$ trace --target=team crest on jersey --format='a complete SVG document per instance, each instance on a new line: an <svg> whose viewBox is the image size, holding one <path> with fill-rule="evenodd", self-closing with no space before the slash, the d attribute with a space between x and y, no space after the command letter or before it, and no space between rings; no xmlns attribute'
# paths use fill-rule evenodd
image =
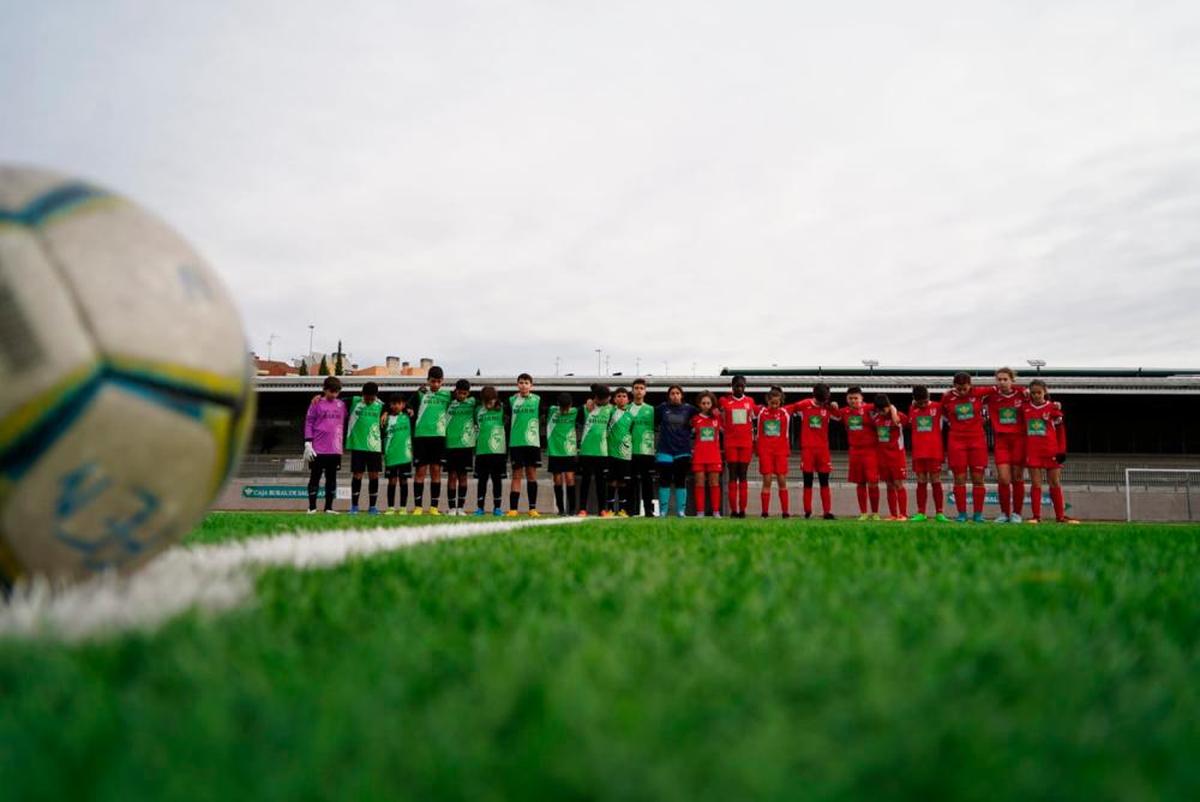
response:
<svg viewBox="0 0 1200 802"><path fill-rule="evenodd" d="M502 453L504 449L504 435L503 430L499 428L494 428L490 434L488 443L489 449L492 453Z"/></svg>

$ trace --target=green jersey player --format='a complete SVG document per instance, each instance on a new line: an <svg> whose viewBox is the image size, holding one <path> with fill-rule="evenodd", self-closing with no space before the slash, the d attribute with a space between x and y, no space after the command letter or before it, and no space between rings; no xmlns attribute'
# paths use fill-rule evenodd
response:
<svg viewBox="0 0 1200 802"><path fill-rule="evenodd" d="M464 509L468 475L473 462L476 433L475 415L477 403L470 395L471 386L467 379L459 379L456 383L451 402L447 405L445 434L446 438L445 467L448 475L447 498L450 516L460 516L466 514Z"/></svg>
<svg viewBox="0 0 1200 802"><path fill-rule="evenodd" d="M631 502L630 515L638 508L639 497L643 516L653 517L654 480L656 457L655 422L655 407L645 402L647 384L645 379L639 378L632 383L632 402L629 407L629 411L632 416L632 428L631 495L633 499Z"/></svg>
<svg viewBox="0 0 1200 802"><path fill-rule="evenodd" d="M351 468L352 476L350 514L358 514L363 472L367 472L369 480L369 514L378 514L377 502L382 456L382 434L381 425L385 416L382 402L378 399L378 385L374 382L367 382L363 387L361 396L351 403L347 422L345 446L351 455Z"/></svg>
<svg viewBox="0 0 1200 802"><path fill-rule="evenodd" d="M396 394L389 400L389 413L385 423L383 443L383 458L387 483L387 510L385 514L407 514L408 492L408 481L411 471L413 458L412 443L412 420L403 396ZM399 486L399 507L396 506L396 492Z"/></svg>
<svg viewBox="0 0 1200 802"><path fill-rule="evenodd" d="M580 482L578 516L587 516L589 484L595 483L598 511L604 511L608 449L607 430L614 409L610 403L611 393L608 387L596 384L592 389L592 396L585 405L583 429L580 438L579 476Z"/></svg>
<svg viewBox="0 0 1200 802"><path fill-rule="evenodd" d="M438 509L441 490L441 477L446 445L446 411L452 399L451 391L443 388L444 372L440 366L432 366L428 372L426 385L419 390L414 399L415 421L413 443L415 472L414 483L414 515L422 514L425 475L428 471L430 478L430 505L426 512L433 515L441 514Z"/></svg>
<svg viewBox="0 0 1200 802"><path fill-rule="evenodd" d="M540 397L532 392L533 378L529 373L521 373L517 379L518 392L509 398L510 427L509 446L513 474L509 497L510 505L507 515L516 517L520 496L520 479L524 478L527 492L529 516L538 517L536 471L540 464Z"/></svg>
<svg viewBox="0 0 1200 802"><path fill-rule="evenodd" d="M506 448L506 415L495 387L488 385L482 389L476 414L477 438L475 448L475 474L477 481L477 493L478 507L474 515L483 516L488 481L492 482L493 514L498 516L503 514L501 507L502 486L505 470Z"/></svg>
<svg viewBox="0 0 1200 802"><path fill-rule="evenodd" d="M628 517L629 499L627 491L627 484L630 474L633 444L632 432L633 418L629 410L629 392L624 388L619 388L613 392L614 407L609 420L606 436L609 457L607 466L610 491L609 508L601 515Z"/></svg>
<svg viewBox="0 0 1200 802"><path fill-rule="evenodd" d="M578 452L578 432L579 410L573 406L571 394L564 392L558 395L558 405L549 412L546 423L548 464L552 477L556 506L560 515L574 515L576 510L575 475Z"/></svg>

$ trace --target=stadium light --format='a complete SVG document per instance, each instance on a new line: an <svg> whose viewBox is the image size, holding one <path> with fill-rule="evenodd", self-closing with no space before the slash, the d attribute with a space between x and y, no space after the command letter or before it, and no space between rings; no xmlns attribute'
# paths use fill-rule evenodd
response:
<svg viewBox="0 0 1200 802"><path fill-rule="evenodd" d="M880 364L878 360L872 359L865 359L861 361L864 366L868 367L869 372L873 373L874 368Z"/></svg>
<svg viewBox="0 0 1200 802"><path fill-rule="evenodd" d="M309 324L308 326L310 334L310 341L308 358L310 361L312 356L313 350L313 338L315 326L314 324Z"/></svg>
<svg viewBox="0 0 1200 802"><path fill-rule="evenodd" d="M1035 368L1037 373L1039 374L1042 367L1046 366L1046 361L1041 359L1028 359L1026 363Z"/></svg>
<svg viewBox="0 0 1200 802"><path fill-rule="evenodd" d="M602 375L602 348L596 348L595 351L597 355L597 376Z"/></svg>

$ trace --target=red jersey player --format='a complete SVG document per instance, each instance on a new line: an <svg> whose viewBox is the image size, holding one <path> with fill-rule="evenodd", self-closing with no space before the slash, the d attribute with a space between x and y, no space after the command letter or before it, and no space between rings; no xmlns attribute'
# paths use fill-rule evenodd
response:
<svg viewBox="0 0 1200 802"><path fill-rule="evenodd" d="M969 469L973 487L973 520L978 523L984 522L983 509L985 498L984 473L987 462L987 450L984 426L984 407L995 392L994 388L973 388L970 375L964 372L955 373L953 389L942 396L941 405L949 425L948 454L950 467L954 477L954 496L958 511L957 522L968 521L966 481Z"/></svg>
<svg viewBox="0 0 1200 802"><path fill-rule="evenodd" d="M913 386L913 401L908 414L913 470L917 479L916 493L917 513L911 520L925 522L927 497L930 484L932 487L936 521L943 522L948 520L944 514L944 499L941 474L944 457L943 430L944 423L942 405L930 401L928 388L921 385Z"/></svg>
<svg viewBox="0 0 1200 802"><path fill-rule="evenodd" d="M1078 523L1066 516L1061 480L1061 466L1066 460L1066 432L1063 415L1059 405L1048 400L1046 382L1036 378L1029 385L1030 400L1022 407L1022 419L1026 434L1026 459L1031 481L1031 507L1032 513L1029 523L1040 523L1042 495L1042 472L1047 474L1049 490L1057 522L1062 523Z"/></svg>
<svg viewBox="0 0 1200 802"><path fill-rule="evenodd" d="M721 500L720 479L722 468L720 437L722 428L721 420L716 411L716 397L709 391L703 391L697 396L696 406L699 411L692 419L693 441L692 467L694 476L695 509L698 516L703 515L707 486L707 496L710 506L709 517L720 517Z"/></svg>
<svg viewBox="0 0 1200 802"><path fill-rule="evenodd" d="M870 414L877 436L878 458L880 477L885 484L890 520L908 520L907 495L904 482L906 478L906 455L902 428L907 422L907 417L894 406L886 394L881 393L876 396L874 408Z"/></svg>
<svg viewBox="0 0 1200 802"><path fill-rule="evenodd" d="M853 386L848 388L846 396L847 406L836 410L834 415L846 428L849 444L849 458L848 481L857 486L857 495L860 512L859 520L879 520L879 490L878 443L876 431L870 417L871 405L864 404L861 387ZM870 502L870 514L868 514L868 497Z"/></svg>
<svg viewBox="0 0 1200 802"><path fill-rule="evenodd" d="M790 504L789 491L786 484L790 451L790 428L791 410L783 406L783 393L781 388L772 386L767 396L767 406L758 408L757 413L758 430L757 449L763 484L760 497L762 518L769 517L771 480L775 478L783 517L790 518Z"/></svg>
<svg viewBox="0 0 1200 802"><path fill-rule="evenodd" d="M745 394L746 380L742 375L733 376L731 384L732 394L719 399L724 444L725 461L729 468L729 498L732 518L744 518L748 497L748 487L747 474L753 451L754 441L753 417L757 407L753 399Z"/></svg>
<svg viewBox="0 0 1200 802"><path fill-rule="evenodd" d="M1024 494L1024 485L1022 473L1024 469L1026 437L1021 416L1022 407L1027 401L1027 393L1016 385L1016 374L1011 368L1003 367L996 371L996 391L990 398L988 404L988 417L994 438L994 457L997 474L998 497L1001 514L995 521L999 523L1020 523Z"/></svg>
<svg viewBox="0 0 1200 802"><path fill-rule="evenodd" d="M811 518L813 509L812 496L814 472L818 477L824 519L834 519L829 481L832 466L828 435L829 421L837 416L837 403L830 403L830 390L827 384L819 383L813 387L813 396L790 405L785 408L800 417L800 427L804 509L806 518Z"/></svg>

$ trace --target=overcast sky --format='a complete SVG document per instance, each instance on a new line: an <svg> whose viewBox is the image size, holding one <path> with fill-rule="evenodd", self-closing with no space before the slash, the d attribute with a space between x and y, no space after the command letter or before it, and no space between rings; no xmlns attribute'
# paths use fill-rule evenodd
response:
<svg viewBox="0 0 1200 802"><path fill-rule="evenodd" d="M1200 3L1187 2L696 2L103 2L0 2L0 158L81 174L130 195L175 224L225 277L240 305L253 349L287 357L307 350L309 323L316 324L316 350L332 349L338 337L361 364L432 355L453 372L554 371L595 372L597 347L611 354L611 370L683 373L732 365L837 365L874 357L886 365L1018 364L1037 356L1054 365L1200 366Z"/></svg>

